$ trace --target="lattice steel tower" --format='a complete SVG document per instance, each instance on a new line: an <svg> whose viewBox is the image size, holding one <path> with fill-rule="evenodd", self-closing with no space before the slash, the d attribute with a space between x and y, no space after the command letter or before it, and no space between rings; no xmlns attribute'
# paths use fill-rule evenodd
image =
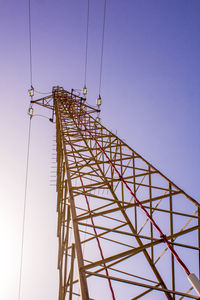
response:
<svg viewBox="0 0 200 300"><path fill-rule="evenodd" d="M193 199L160 172L113 133L100 124L96 116L98 109L88 105L84 99L59 87L54 87L51 95L31 102L52 110L56 120L57 138L57 187L58 235L59 242L58 265L60 281L59 294L59 300L70 299L115 299L120 300L141 299L199 299L189 283L182 269L169 249L176 251L189 269L198 274L200 269L200 205ZM149 220L148 215L154 219L164 233L159 235L153 223ZM147 214L141 210L141 203Z"/></svg>

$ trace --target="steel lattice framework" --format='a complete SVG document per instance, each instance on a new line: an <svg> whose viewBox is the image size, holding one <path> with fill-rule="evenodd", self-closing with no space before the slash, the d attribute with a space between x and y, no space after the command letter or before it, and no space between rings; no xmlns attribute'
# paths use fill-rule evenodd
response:
<svg viewBox="0 0 200 300"><path fill-rule="evenodd" d="M57 140L57 186L58 236L59 242L58 265L60 279L59 300L68 299L116 299L121 300L140 299L199 299L191 288L183 271L151 224L130 193L129 188L136 195L148 212L157 222L162 229L171 245L179 254L188 267L198 274L200 269L200 204L188 195L114 134L99 123L95 118L98 110L88 105L84 99L59 87L53 87L52 95L31 102L52 109L56 118Z"/></svg>

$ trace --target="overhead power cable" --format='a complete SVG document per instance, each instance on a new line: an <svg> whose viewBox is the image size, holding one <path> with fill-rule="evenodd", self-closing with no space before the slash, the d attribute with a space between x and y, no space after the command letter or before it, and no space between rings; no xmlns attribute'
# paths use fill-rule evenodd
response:
<svg viewBox="0 0 200 300"><path fill-rule="evenodd" d="M52 93L50 92L43 92L36 90L35 91L36 93L41 94L48 95Z"/></svg>
<svg viewBox="0 0 200 300"><path fill-rule="evenodd" d="M21 238L21 250L20 265L19 278L18 299L19 300L21 299L21 291L22 281L23 261L24 247L25 227L26 214L27 198L27 193L28 179L29 159L30 148L31 132L31 122L33 114L33 109L31 103L29 110L29 116L30 116L28 133L27 154L26 161L25 182L24 198L23 209L22 233ZM28 14L29 34L29 58L30 78L30 85L31 89L29 89L29 94L32 101L32 99L34 95L33 80L32 61L32 43L31 16L31 0L28 0Z"/></svg>
<svg viewBox="0 0 200 300"><path fill-rule="evenodd" d="M89 26L89 22L90 6L90 0L88 0L87 16L87 20L86 33L86 38L85 53L85 64L84 79L84 89L86 89L87 72L87 67L88 51L88 38Z"/></svg>
<svg viewBox="0 0 200 300"><path fill-rule="evenodd" d="M29 55L30 71L30 84L32 89L33 83L33 78L32 73L33 75L32 66L32 32L31 28L32 30L31 25L31 0L29 0L28 12L29 18Z"/></svg>
<svg viewBox="0 0 200 300"><path fill-rule="evenodd" d="M31 125L32 115L30 115L29 127L28 134L28 139L27 152L26 165L25 182L24 200L23 214L22 231L21 249L21 250L20 270L19 287L18 300L22 299L21 298L21 292L22 274L23 261L24 245L25 225L26 212L27 196L28 177L29 161L30 146L31 130Z"/></svg>
<svg viewBox="0 0 200 300"><path fill-rule="evenodd" d="M100 67L100 71L99 86L99 96L101 95L101 91L102 77L103 61L104 47L104 43L105 29L106 13L106 4L107 0L104 0L104 9L103 24L102 38L101 53Z"/></svg>

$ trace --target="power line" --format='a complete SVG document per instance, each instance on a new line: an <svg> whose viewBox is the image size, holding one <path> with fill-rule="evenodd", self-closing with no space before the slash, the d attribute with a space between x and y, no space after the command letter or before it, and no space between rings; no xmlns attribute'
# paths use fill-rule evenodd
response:
<svg viewBox="0 0 200 300"><path fill-rule="evenodd" d="M30 84L32 88L33 83L32 72L33 74L32 69L32 37L31 22L31 0L29 0L28 12L29 18L29 55L30 71Z"/></svg>
<svg viewBox="0 0 200 300"><path fill-rule="evenodd" d="M100 69L99 87L99 95L101 94L101 90L102 78L102 74L103 62L104 46L104 41L105 29L106 13L106 3L107 1L105 0L104 3L104 11L103 24L102 39L101 54Z"/></svg>
<svg viewBox="0 0 200 300"><path fill-rule="evenodd" d="M20 300L21 298L21 291L22 273L23 261L24 243L25 223L26 212L27 194L28 177L29 161L30 146L31 128L31 124L32 116L30 115L29 127L28 134L28 139L27 154L26 165L25 182L24 202L23 213L22 233L21 251L20 269L19 287L19 291L18 298Z"/></svg>
<svg viewBox="0 0 200 300"><path fill-rule="evenodd" d="M87 18L87 23L86 36L85 55L85 65L84 80L84 88L86 88L87 71L87 66L88 50L88 38L89 26L89 22L90 6L90 0L88 0Z"/></svg>
<svg viewBox="0 0 200 300"><path fill-rule="evenodd" d="M36 93L41 94L48 95L46 94L51 94L51 92L43 92L36 90L35 91Z"/></svg>
<svg viewBox="0 0 200 300"><path fill-rule="evenodd" d="M28 178L29 160L30 147L31 129L31 124L32 116L33 116L31 112L33 112L31 104L29 111L30 118L29 123L28 135L27 152L26 164L25 181L24 199L23 212L22 230L21 247L20 269L19 279L18 300L22 299L21 298L21 292L22 278L23 260L24 246L25 226L26 213L27 195ZM28 0L28 10L29 30L29 58L30 78L30 82L31 90L29 90L29 93L32 100L32 98L34 94L32 70L32 45L31 24L31 0Z"/></svg>

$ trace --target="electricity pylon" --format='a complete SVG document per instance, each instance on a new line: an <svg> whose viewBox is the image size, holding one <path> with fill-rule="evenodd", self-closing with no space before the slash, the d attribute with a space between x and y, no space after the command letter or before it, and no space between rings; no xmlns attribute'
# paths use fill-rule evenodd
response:
<svg viewBox="0 0 200 300"><path fill-rule="evenodd" d="M59 300L70 299L116 299L121 300L140 299L199 299L195 292L187 280L183 270L177 262L167 246L166 241L177 252L188 267L198 275L200 271L200 204L188 195L114 134L103 126L96 117L98 110L86 103L85 99L72 93L66 91L59 87L54 87L51 95L31 102L51 109L56 120L57 140L57 188L58 234L59 245L58 264L60 284L59 289ZM165 235L159 236L152 223L138 204L137 198L152 219L156 220Z"/></svg>

